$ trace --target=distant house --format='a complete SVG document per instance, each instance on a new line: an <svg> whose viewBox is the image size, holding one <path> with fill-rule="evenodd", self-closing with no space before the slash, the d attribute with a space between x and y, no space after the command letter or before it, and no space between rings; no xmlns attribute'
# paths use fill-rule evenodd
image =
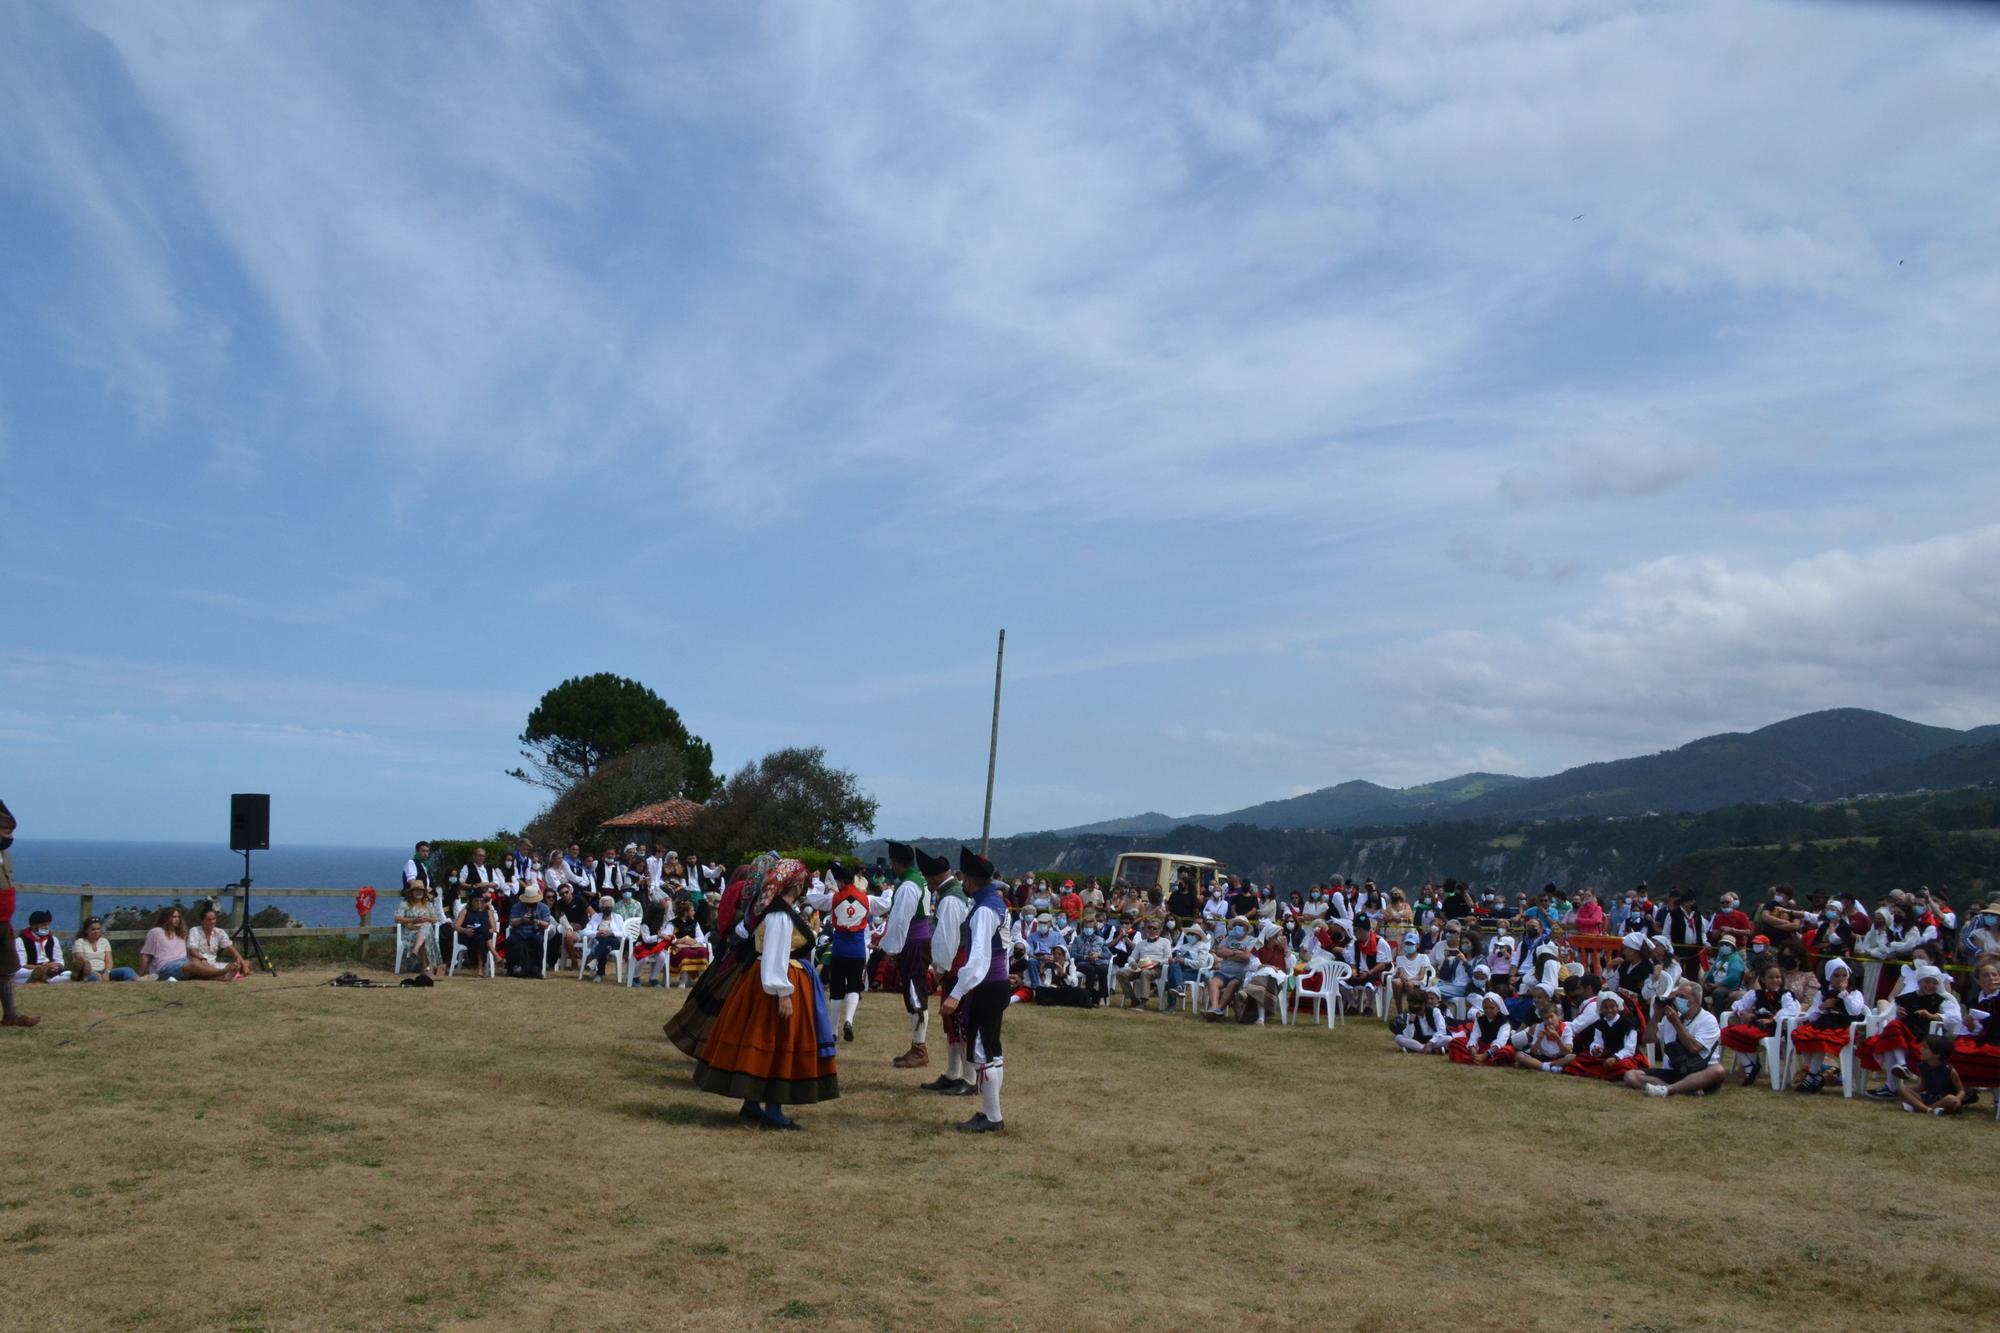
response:
<svg viewBox="0 0 2000 1333"><path fill-rule="evenodd" d="M641 807L606 821L603 830L623 841L638 843L643 846L650 843L670 845L673 840L671 835L689 827L704 808L701 802L678 798Z"/></svg>

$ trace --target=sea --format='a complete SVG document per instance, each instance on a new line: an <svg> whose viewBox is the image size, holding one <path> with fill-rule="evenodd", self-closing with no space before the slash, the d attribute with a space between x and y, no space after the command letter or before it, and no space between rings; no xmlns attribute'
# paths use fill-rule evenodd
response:
<svg viewBox="0 0 2000 1333"><path fill-rule="evenodd" d="M18 884L91 885L100 890L111 887L146 887L161 890L147 895L97 896L92 907L101 914L126 906L158 906L179 899L186 904L241 879L243 854L213 843L43 839L23 837L11 849L15 878ZM389 901L400 884L408 847L284 846L251 853L252 908L275 905L305 925L353 925L356 919L352 897L255 899L258 887L355 889L375 885L382 899ZM22 893L14 914L16 928L25 925L29 912L43 907L51 911L57 928L66 931L76 926L77 898Z"/></svg>

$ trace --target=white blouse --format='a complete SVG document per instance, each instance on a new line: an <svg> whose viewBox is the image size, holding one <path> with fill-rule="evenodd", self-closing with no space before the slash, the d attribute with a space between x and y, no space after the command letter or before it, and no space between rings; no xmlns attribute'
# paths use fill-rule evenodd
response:
<svg viewBox="0 0 2000 1333"><path fill-rule="evenodd" d="M789 979L789 972L793 927L792 919L783 910L773 910L765 918L761 926L760 981L767 994L777 997L790 996L795 988Z"/></svg>

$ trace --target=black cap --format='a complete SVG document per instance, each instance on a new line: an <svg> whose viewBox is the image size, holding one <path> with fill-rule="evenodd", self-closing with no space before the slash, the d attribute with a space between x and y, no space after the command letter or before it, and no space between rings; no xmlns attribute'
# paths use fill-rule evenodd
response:
<svg viewBox="0 0 2000 1333"><path fill-rule="evenodd" d="M907 866L914 864L916 853L910 845L892 841L887 844L888 857L892 864Z"/></svg>
<svg viewBox="0 0 2000 1333"><path fill-rule="evenodd" d="M52 914L48 911L39 909L30 913L27 921L30 926L38 925L52 921Z"/></svg>
<svg viewBox="0 0 2000 1333"><path fill-rule="evenodd" d="M950 869L950 863L948 859L930 854L918 848L915 853L916 868L926 876L946 874Z"/></svg>
<svg viewBox="0 0 2000 1333"><path fill-rule="evenodd" d="M851 883L854 877L854 867L844 861L836 860L831 864L830 871L833 878L840 883Z"/></svg>
<svg viewBox="0 0 2000 1333"><path fill-rule="evenodd" d="M959 866L961 874L989 880L994 877L994 868L990 860L966 847L961 846L959 857Z"/></svg>

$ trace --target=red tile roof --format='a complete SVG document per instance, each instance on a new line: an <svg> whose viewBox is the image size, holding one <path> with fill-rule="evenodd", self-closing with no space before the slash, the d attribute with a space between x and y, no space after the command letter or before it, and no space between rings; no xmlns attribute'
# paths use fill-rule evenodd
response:
<svg viewBox="0 0 2000 1333"><path fill-rule="evenodd" d="M603 828L678 828L690 824L703 808L701 803L686 799L677 798L647 805L606 821Z"/></svg>

